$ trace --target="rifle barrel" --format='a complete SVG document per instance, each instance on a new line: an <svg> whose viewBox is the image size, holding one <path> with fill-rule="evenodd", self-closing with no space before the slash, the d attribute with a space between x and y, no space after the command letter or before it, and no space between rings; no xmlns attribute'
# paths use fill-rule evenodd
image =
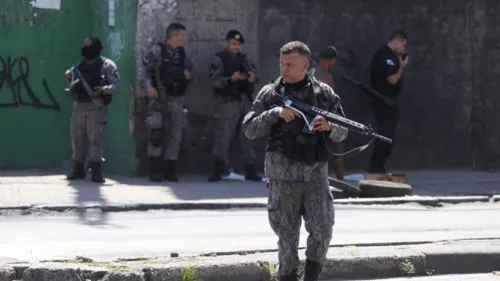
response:
<svg viewBox="0 0 500 281"><path fill-rule="evenodd" d="M370 136L384 142L388 143L392 143L392 140L388 138L378 134L374 133L371 127L365 125L333 113L315 107L301 102L295 101L287 97L284 100L284 105L295 110L299 110L303 114L316 115L320 115L329 121L345 127L350 130L362 134Z"/></svg>

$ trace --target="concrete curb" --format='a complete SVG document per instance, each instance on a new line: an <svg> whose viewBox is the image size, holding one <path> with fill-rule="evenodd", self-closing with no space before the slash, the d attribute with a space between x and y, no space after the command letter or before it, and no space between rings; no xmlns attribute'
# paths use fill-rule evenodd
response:
<svg viewBox="0 0 500 281"><path fill-rule="evenodd" d="M265 208L267 205L265 198L264 200L254 200L250 202L188 202L148 204L131 204L87 205L83 206L73 205L57 205L53 204L47 205L30 205L6 207L0 207L0 211L35 211L39 210L43 211L60 212L73 210L92 209L99 209L105 212L147 211L152 210L213 210L236 209L248 209ZM470 196L436 197L428 197L410 196L408 197L378 198L362 198L340 199L335 200L335 205L389 205L412 204L419 204L425 206L439 207L445 204L474 203L496 203L500 202L500 196L488 197L490 196Z"/></svg>
<svg viewBox="0 0 500 281"><path fill-rule="evenodd" d="M362 257L341 257L329 259L321 276L320 280L339 280L369 278L388 278L406 276L415 276L451 274L466 274L492 272L499 269L500 259L500 252L425 252L427 253L407 251L396 255L392 254L374 255ZM0 281L11 281L15 280L28 281L77 281L89 279L99 281L153 281L176 280L180 277L180 271L190 266L188 262L183 263L170 260L163 262L163 266L158 263L136 262L126 265L113 264L81 263L49 263L30 266L23 264L0 268ZM204 281L262 281L271 280L268 265L274 262L267 260L257 260L251 261L237 256L233 256L225 261L217 261L214 257L211 261L191 266L197 270L197 277Z"/></svg>

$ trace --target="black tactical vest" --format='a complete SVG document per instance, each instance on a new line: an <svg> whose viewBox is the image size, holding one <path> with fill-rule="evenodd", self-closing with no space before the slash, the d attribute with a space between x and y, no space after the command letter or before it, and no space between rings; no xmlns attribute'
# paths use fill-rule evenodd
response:
<svg viewBox="0 0 500 281"><path fill-rule="evenodd" d="M275 152L279 152L290 159L302 162L309 165L319 162L326 162L333 156L332 151L332 147L328 148L327 145L331 146L332 142L328 135L328 132L307 132L305 121L301 118L298 118L287 124L282 118L277 124L273 125L267 144L266 151ZM293 98L304 103L312 105L321 109L327 110L328 103L328 99L320 87L312 78L308 85L310 91L310 95L304 99ZM284 86L281 82L281 76L273 85L275 93L281 99L287 94Z"/></svg>
<svg viewBox="0 0 500 281"><path fill-rule="evenodd" d="M184 95L186 89L188 84L188 80L186 78L184 73L185 69L185 51L183 47L178 48L179 56L175 59L170 56L166 45L162 43L158 43L161 48L161 63L158 70L159 73L157 77L155 70L152 78L153 86L158 89L158 81L165 89L167 94L173 96L180 96Z"/></svg>
<svg viewBox="0 0 500 281"><path fill-rule="evenodd" d="M105 78L101 71L103 67L104 60L100 57L89 63L83 61L78 65L78 69L83 77L86 81L92 91L97 87L103 86L105 82ZM87 103L92 102L92 98L90 97L82 83L78 83L75 87L74 94L75 101L82 103Z"/></svg>
<svg viewBox="0 0 500 281"><path fill-rule="evenodd" d="M231 77L234 72L238 72L245 74L249 74L250 70L247 59L245 54L239 53L235 56L231 55L227 50L223 50L215 55L220 58L222 62L224 69L222 76L227 77ZM230 81L226 87L222 88L213 88L216 95L219 95L228 100L241 100L241 96L245 94L250 97L253 93L254 89L254 84L247 81L238 81L234 82Z"/></svg>

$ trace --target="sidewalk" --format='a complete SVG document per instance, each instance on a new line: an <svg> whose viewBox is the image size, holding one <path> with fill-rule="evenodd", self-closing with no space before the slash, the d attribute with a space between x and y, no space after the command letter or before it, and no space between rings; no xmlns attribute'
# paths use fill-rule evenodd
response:
<svg viewBox="0 0 500 281"><path fill-rule="evenodd" d="M55 206L61 209L89 205L108 205L111 212L115 209L153 209L157 208L186 209L195 208L208 209L238 207L264 207L267 202L267 192L265 183L233 181L224 181L216 183L209 183L204 176L181 176L180 183L153 183L144 178L136 178L120 176L108 176L106 184L99 186L87 180L71 182L66 181L62 171L0 171L0 209L13 208L27 209L36 206ZM413 187L413 195L404 199L338 199L335 203L361 203L365 204L395 202L417 202L436 199L427 197L452 196L476 196L460 199L484 202L492 201L488 196L500 194L500 172L494 173L471 171L397 171L407 174L408 180ZM492 200L500 201L500 197L496 197ZM442 202L455 202L446 200Z"/></svg>
<svg viewBox="0 0 500 281"><path fill-rule="evenodd" d="M106 281L117 280L126 281L149 280L180 280L183 270L194 274L188 279L185 274L182 280L197 280L212 281L229 280L234 281L271 280L277 263L277 253L273 251L264 253L242 253L238 255L214 255L170 258L154 258L136 261L118 261L103 263L98 263L84 257L72 261L46 262L27 264L16 264L0 267L0 280L11 281L19 279L45 281L73 281L90 279ZM374 247L334 247L330 248L325 266L320 277L323 280L344 280L367 278L385 278L411 276L476 273L490 273L500 269L500 240L478 240L476 241L459 241L414 245ZM305 256L305 251L301 249L299 252L302 262Z"/></svg>

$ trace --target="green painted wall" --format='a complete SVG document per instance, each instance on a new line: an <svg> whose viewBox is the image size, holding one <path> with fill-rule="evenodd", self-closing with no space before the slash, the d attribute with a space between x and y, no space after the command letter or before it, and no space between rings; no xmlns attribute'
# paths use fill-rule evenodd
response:
<svg viewBox="0 0 500 281"><path fill-rule="evenodd" d="M90 15L90 6L87 1L75 0L63 0L61 10L34 8L29 5L30 1L20 0L2 0L0 7L0 101L0 168L51 167L61 167L62 161L70 157L71 151L69 132L69 125L72 101L70 96L62 90L65 88L64 71L77 59L83 36L92 29L92 23L88 19Z"/></svg>
<svg viewBox="0 0 500 281"><path fill-rule="evenodd" d="M122 82L121 89L110 106L110 112L105 144L105 170L129 175L133 171L134 159L131 137L129 133L129 96L134 80L134 58L136 5L134 0L115 0L115 26L108 26L108 0L62 0L60 9L45 9L31 7L28 0L2 0L0 6L0 129L1 133L0 150L0 168L38 168L61 167L64 161L71 159L70 130L69 132L72 102L71 96L62 90L66 87L64 79L64 71L80 60L80 48L85 37L91 35L99 36L105 46L103 55L116 61L121 75ZM29 75L22 75L26 73L29 65Z"/></svg>
<svg viewBox="0 0 500 281"><path fill-rule="evenodd" d="M93 19L94 18L92 29L93 34L101 38L105 47L102 54L116 62L119 71L121 80L120 90L115 96L112 103L109 107L109 117L105 141L105 154L106 162L104 166L106 170L116 173L127 174L133 174L135 167L135 160L133 144L133 139L129 132L130 100L131 91L134 89L135 75L135 57L134 53L135 47L136 13L136 9L137 5L135 0L111 0L111 4L114 2L115 12L110 13L108 0L92 0ZM109 22L110 16L112 19L114 14L114 23Z"/></svg>

